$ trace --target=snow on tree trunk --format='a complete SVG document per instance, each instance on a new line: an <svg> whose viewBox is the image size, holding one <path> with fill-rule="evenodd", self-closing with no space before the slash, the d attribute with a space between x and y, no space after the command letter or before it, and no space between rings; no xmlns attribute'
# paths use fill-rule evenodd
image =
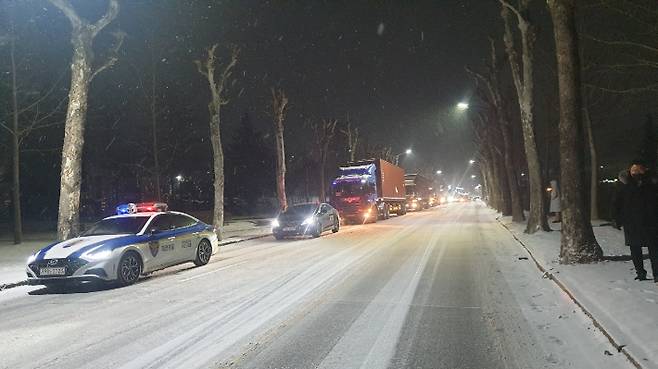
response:
<svg viewBox="0 0 658 369"><path fill-rule="evenodd" d="M224 156L221 138L221 108L229 102L226 96L226 90L227 82L231 76L238 59L239 49L234 47L231 50L231 57L228 63L221 66L221 70L219 76L214 75L218 65L216 50L219 44L214 44L212 47L208 48L206 58L203 62L198 60L195 61L196 66L199 73L206 77L211 94L211 100L208 105L209 117L210 138L213 154L214 197L213 218L213 224L221 240L222 230L224 223L224 186L225 182L224 165Z"/></svg>
<svg viewBox="0 0 658 369"><path fill-rule="evenodd" d="M220 112L218 108L215 113L211 116L210 123L210 136L213 154L213 166L214 182L213 180L214 192L213 223L221 236L221 229L224 224L224 187L225 182L224 167L224 155L221 138L220 121Z"/></svg>
<svg viewBox="0 0 658 369"><path fill-rule="evenodd" d="M280 210L284 212L287 208L287 203L285 183L286 169L285 143L284 140L284 120L288 102L288 98L283 90L276 90L272 89L272 109L274 121L276 148L277 155L276 172L276 187Z"/></svg>
<svg viewBox="0 0 658 369"><path fill-rule="evenodd" d="M64 140L62 150L61 175L58 220L58 239L67 239L75 235L79 229L79 212L80 202L82 158L84 142L84 133L88 103L88 93L90 83L98 73L113 66L118 59L117 53L122 44L125 34L121 32L114 32L115 43L109 51L107 59L97 67L93 69L94 59L93 42L98 33L113 21L119 13L119 7L118 0L110 0L105 14L94 24L79 16L68 0L48 0L67 17L72 27L71 38L73 53L71 64L71 81L66 119Z"/></svg>
<svg viewBox="0 0 658 369"><path fill-rule="evenodd" d="M530 203L530 209L525 232L531 234L539 230L550 231L545 210L544 179L536 141L534 114L534 45L536 37L534 28L528 18L527 0L520 1L518 10L504 0L500 0L502 7L502 16L505 26L504 41L518 98L521 115L521 123L528 171ZM509 18L510 11L514 12L517 17L519 30L521 34L522 52L522 65L519 65Z"/></svg>
<svg viewBox="0 0 658 369"><path fill-rule="evenodd" d="M67 239L75 235L79 229L79 211L81 187L81 173L85 123L88 106L88 92L91 74L91 65L90 65L92 41L88 34L81 32L73 35L74 51L71 66L71 85L69 93L69 101L66 118L64 141L62 149L61 176L58 221L58 239Z"/></svg>
<svg viewBox="0 0 658 369"><path fill-rule="evenodd" d="M560 106L560 120L559 124L560 146L561 194L562 222L560 263L587 263L602 259L602 251L594 236L589 217L589 212L585 188L583 148L584 141L581 108L581 94L580 67L575 20L575 0L546 0L552 17L556 47Z"/></svg>

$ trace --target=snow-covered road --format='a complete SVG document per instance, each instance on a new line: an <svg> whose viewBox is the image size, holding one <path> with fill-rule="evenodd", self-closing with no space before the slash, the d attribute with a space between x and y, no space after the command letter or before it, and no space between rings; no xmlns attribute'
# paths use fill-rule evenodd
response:
<svg viewBox="0 0 658 369"><path fill-rule="evenodd" d="M565 295L542 276L513 239L480 204L456 204L364 226L344 227L339 233L310 240L275 241L269 237L226 248L207 266L195 269L187 265L160 272L128 288L94 290L86 287L68 294L55 294L38 287L18 287L0 293L0 368L369 368L631 368Z"/></svg>

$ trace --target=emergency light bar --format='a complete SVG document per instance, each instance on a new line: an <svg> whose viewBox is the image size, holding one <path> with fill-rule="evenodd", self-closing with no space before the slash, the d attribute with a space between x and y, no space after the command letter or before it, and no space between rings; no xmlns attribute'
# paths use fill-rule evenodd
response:
<svg viewBox="0 0 658 369"><path fill-rule="evenodd" d="M163 212L168 210L168 206L166 203L154 202L147 202L143 203L132 203L122 204L116 207L116 211L118 215L127 214L132 214L140 212Z"/></svg>

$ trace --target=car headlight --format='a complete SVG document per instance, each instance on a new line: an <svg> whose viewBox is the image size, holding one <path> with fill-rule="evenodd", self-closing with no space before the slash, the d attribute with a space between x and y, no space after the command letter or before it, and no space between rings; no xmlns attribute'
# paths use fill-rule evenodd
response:
<svg viewBox="0 0 658 369"><path fill-rule="evenodd" d="M302 225L309 225L314 223L315 219L312 215L311 217L306 218L302 223Z"/></svg>
<svg viewBox="0 0 658 369"><path fill-rule="evenodd" d="M112 254L112 250L99 250L101 251L97 251L85 254L85 258L91 260L102 260L110 258Z"/></svg>
<svg viewBox="0 0 658 369"><path fill-rule="evenodd" d="M26 263L29 264L35 261L37 253L33 253L33 254L29 256Z"/></svg>
<svg viewBox="0 0 658 369"><path fill-rule="evenodd" d="M271 226L275 228L280 226L280 224L278 220L279 219L275 219L271 222Z"/></svg>

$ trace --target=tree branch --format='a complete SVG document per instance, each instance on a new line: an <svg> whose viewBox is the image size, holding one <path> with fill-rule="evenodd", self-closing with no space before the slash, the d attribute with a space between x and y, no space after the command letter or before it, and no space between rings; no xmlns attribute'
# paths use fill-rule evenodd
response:
<svg viewBox="0 0 658 369"><path fill-rule="evenodd" d="M518 9L505 0L499 0L502 6L508 9L514 13L516 15L520 22L525 20L524 18Z"/></svg>
<svg viewBox="0 0 658 369"><path fill-rule="evenodd" d="M108 7L106 12L97 22L93 24L92 29L92 38L94 38L97 34L114 20L117 16L119 12L119 5L118 0L109 0Z"/></svg>
<svg viewBox="0 0 658 369"><path fill-rule="evenodd" d="M118 52L122 45L126 36L126 33L120 30L113 32L115 38L115 42L114 46L110 49L106 59L104 63L97 67L90 77L90 81L94 79L97 75L106 69L110 68L115 65L119 58Z"/></svg>
<svg viewBox="0 0 658 369"><path fill-rule="evenodd" d="M617 41L605 40L589 35L582 35L586 38L605 45L616 46L620 46L635 47L656 53L658 53L658 48L644 44L636 42L630 41Z"/></svg>
<svg viewBox="0 0 658 369"><path fill-rule="evenodd" d="M76 29L80 28L85 23L86 23L83 19L79 17L77 13L71 4L68 0L49 0L50 3L61 11L69 20L73 28Z"/></svg>

